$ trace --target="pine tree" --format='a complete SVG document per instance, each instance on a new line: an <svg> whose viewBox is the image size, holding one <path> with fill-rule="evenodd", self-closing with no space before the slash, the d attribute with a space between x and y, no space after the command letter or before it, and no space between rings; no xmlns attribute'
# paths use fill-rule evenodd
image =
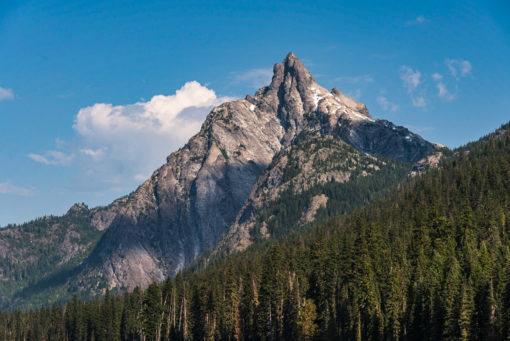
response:
<svg viewBox="0 0 510 341"><path fill-rule="evenodd" d="M161 337L161 328L162 322L161 317L163 309L162 302L161 289L159 285L154 283L149 286L145 292L143 299L143 308L142 312L143 324L143 328L144 334L148 340L159 340Z"/></svg>
<svg viewBox="0 0 510 341"><path fill-rule="evenodd" d="M315 322L317 318L317 314L316 307L312 299L306 299L304 303L297 322L298 332L299 330L299 339L307 341L309 340L313 340L317 332L317 326Z"/></svg>

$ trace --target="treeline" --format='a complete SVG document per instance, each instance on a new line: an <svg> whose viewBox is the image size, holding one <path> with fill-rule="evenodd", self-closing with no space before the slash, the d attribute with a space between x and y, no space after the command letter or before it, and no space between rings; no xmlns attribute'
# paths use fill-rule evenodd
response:
<svg viewBox="0 0 510 341"><path fill-rule="evenodd" d="M84 302L75 299L66 305L25 312L1 313L0 318L0 340L342 340L510 340L510 136L501 132L459 151L457 156L438 170L433 170L403 185L394 193L344 217L330 220L308 232L292 234L279 242L222 260L199 273L185 272L160 284L152 284L148 289L118 296L107 293L102 301Z"/></svg>

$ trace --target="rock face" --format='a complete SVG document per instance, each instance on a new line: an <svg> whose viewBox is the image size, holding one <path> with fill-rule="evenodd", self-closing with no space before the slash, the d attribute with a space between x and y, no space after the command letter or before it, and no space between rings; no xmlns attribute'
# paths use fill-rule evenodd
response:
<svg viewBox="0 0 510 341"><path fill-rule="evenodd" d="M251 243L250 225L259 210L275 199L291 187L297 193L306 192L313 184L350 182L354 171L359 176L369 176L386 165L380 156L413 164L435 150L435 146L403 127L371 117L365 105L346 96L336 88L330 91L320 86L296 56L291 52L281 64L275 64L271 84L258 90L253 96L220 105L211 111L197 135L193 136L185 146L168 156L167 162L135 191L105 207L87 210L87 222L101 237L92 252L80 252L81 265L67 283L74 288L96 291L105 288L132 289L175 274L205 250L215 248L221 240L235 249L242 249ZM297 219L303 223L312 222L317 212L331 201L325 196L316 193ZM271 232L263 224L261 234L270 237ZM4 249L0 239L0 253Z"/></svg>
<svg viewBox="0 0 510 341"><path fill-rule="evenodd" d="M273 111L256 108L248 100L239 100L218 106L210 113L201 130L183 148L169 156L166 163L135 191L126 198L100 243L85 265L85 278L105 278L109 287L132 288L138 285L146 285L154 279L159 280L174 274L188 264L205 249L214 247L248 197L251 187L279 149L284 132Z"/></svg>
<svg viewBox="0 0 510 341"><path fill-rule="evenodd" d="M414 164L410 174L412 176L414 176L425 171L430 168L438 168L444 156L443 154L446 149L442 146L438 147L439 149L421 159Z"/></svg>

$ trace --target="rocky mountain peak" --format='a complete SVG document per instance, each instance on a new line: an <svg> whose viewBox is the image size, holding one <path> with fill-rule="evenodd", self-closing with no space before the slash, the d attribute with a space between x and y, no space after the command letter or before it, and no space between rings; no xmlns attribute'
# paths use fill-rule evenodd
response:
<svg viewBox="0 0 510 341"><path fill-rule="evenodd" d="M366 106L366 105L351 98L342 93L337 87L334 87L331 92L335 97L337 99L344 105L357 111L365 116L369 118L371 118L371 117Z"/></svg>
<svg viewBox="0 0 510 341"><path fill-rule="evenodd" d="M245 100L260 112L271 112L275 113L284 131L281 146L289 146L302 131L319 131L326 134L334 134L363 152L372 155L381 155L407 162L415 162L434 149L434 146L415 134L411 134L404 128L395 126L387 121L372 118L365 105L346 95L335 87L330 91L319 85L300 60L295 54L289 53L281 64L274 64L274 74L270 85L262 88L253 96L247 96Z"/></svg>
<svg viewBox="0 0 510 341"><path fill-rule="evenodd" d="M273 66L273 77L270 85L259 90L253 99L261 109L276 112L277 116L285 130L285 135L282 141L284 145L290 144L292 140L303 128L304 124L304 120L303 116L307 113L314 111L317 107L317 91L320 87L314 78L301 61L291 51L282 62Z"/></svg>
<svg viewBox="0 0 510 341"><path fill-rule="evenodd" d="M83 203L75 203L67 212L66 214L68 215L81 213L90 211L87 205Z"/></svg>
<svg viewBox="0 0 510 341"><path fill-rule="evenodd" d="M339 121L354 121L358 123L366 121L376 122L371 118L365 105L347 96L335 87L331 92L318 84L314 78L298 57L292 52L286 56L282 63L273 65L274 74L270 85L261 89L253 96L247 96L247 100L263 110L276 112L278 118L285 132L282 142L284 146L290 145L295 137L304 130L310 129L333 132ZM319 126L316 122L322 122Z"/></svg>
<svg viewBox="0 0 510 341"><path fill-rule="evenodd" d="M286 57L281 64L275 64L273 68L273 78L270 87L273 89L280 89L283 82L284 86L283 89L286 90L297 89L300 93L305 94L308 87L317 82L316 81L311 74L301 61L295 54L291 52Z"/></svg>
<svg viewBox="0 0 510 341"><path fill-rule="evenodd" d="M417 135L386 121L371 118L365 105L347 96L335 87L332 91L320 86L295 54L289 53L281 63L275 65L271 83L246 98L222 104L211 111L198 134L191 138L185 146L168 157L167 162L133 193L102 210L95 211L92 221L98 230L107 229L99 244L84 267L82 277L94 279L99 276L105 280L109 288L118 287L132 288L149 284L154 278L160 280L175 274L189 264L204 250L214 248L236 219L241 220L240 212L250 215L249 205L244 205L259 188L257 184L282 150L293 150L300 142L299 136L315 136L339 142L341 151L348 144L369 157L383 156L406 162L415 162L431 152L435 147ZM323 178L343 182L344 174L330 173ZM305 155L304 159L317 159L312 155ZM342 160L345 155L331 158ZM310 166L310 174L315 169Z"/></svg>
<svg viewBox="0 0 510 341"><path fill-rule="evenodd" d="M332 94L339 97L342 96L344 96L342 92L335 86L331 91Z"/></svg>

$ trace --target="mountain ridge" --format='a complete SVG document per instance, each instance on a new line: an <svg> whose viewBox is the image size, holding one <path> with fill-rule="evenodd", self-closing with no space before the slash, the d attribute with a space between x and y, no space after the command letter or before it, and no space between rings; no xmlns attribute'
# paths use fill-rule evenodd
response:
<svg viewBox="0 0 510 341"><path fill-rule="evenodd" d="M102 233L93 249L77 267L73 277L68 279L68 291L102 292L106 289L131 290L137 286L145 287L155 280L160 281L175 274L189 264L206 249L214 248L236 218L259 179L278 153L288 147L291 152L295 143L317 136L322 141L329 139L338 140L345 144L344 148L354 148L357 162L371 158L378 162L379 157L392 159L397 162L414 163L439 148L405 128L396 126L389 121L372 118L365 105L347 97L336 88L330 91L320 86L298 58L290 52L281 64L275 64L271 84L244 98L221 104L213 109L204 122L199 133L195 135L181 148L167 157L167 162L133 192L107 206L90 209L90 225ZM315 202L315 212L328 203L327 199L314 198ZM336 182L333 175L326 180ZM315 215L308 215L312 222Z"/></svg>

